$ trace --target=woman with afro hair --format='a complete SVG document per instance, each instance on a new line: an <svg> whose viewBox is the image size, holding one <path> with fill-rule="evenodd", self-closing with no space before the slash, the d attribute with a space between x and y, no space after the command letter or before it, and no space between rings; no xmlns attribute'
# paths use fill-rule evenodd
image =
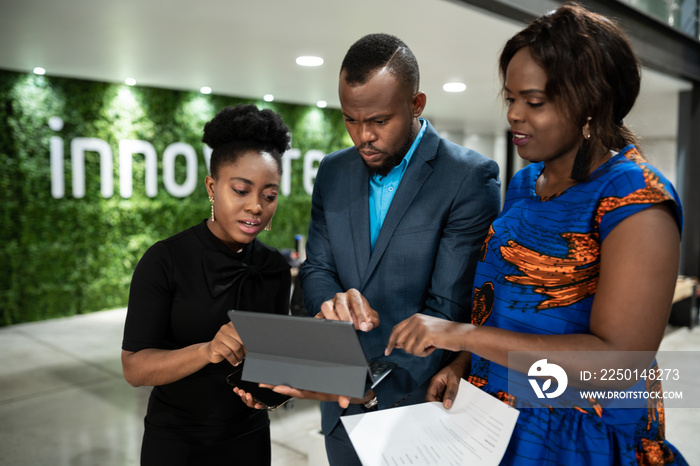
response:
<svg viewBox="0 0 700 466"><path fill-rule="evenodd" d="M224 108L205 126L203 141L212 148L210 174L204 179L212 211L208 219L150 247L137 265L132 279L122 347L122 365L125 378L132 386L153 386L147 409L141 455L142 465L183 465L226 464L269 465L271 460L269 420L266 410L249 408L227 383L227 377L244 358L246 351L226 312L231 309L284 314L288 312L291 277L288 263L279 252L255 238L269 226L276 209L282 169L281 158L290 143L289 129L278 115L270 110L260 110L252 104Z"/></svg>

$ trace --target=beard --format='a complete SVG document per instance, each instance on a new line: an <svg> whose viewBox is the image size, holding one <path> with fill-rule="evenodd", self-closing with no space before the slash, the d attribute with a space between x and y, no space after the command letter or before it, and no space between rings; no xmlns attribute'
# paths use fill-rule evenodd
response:
<svg viewBox="0 0 700 466"><path fill-rule="evenodd" d="M380 165L375 166L371 166L363 159L362 159L366 169L370 176L378 175L385 176L396 166L401 163L401 162L410 148L415 137L415 130L412 120L409 128L408 135L403 145L398 151L391 153L382 161ZM358 150L367 147L376 150L370 143L365 146L361 146Z"/></svg>

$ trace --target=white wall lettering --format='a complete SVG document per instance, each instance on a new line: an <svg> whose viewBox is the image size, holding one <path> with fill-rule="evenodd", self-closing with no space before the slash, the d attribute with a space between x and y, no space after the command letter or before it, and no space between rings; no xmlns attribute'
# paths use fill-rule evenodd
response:
<svg viewBox="0 0 700 466"><path fill-rule="evenodd" d="M71 154L73 182L72 190L74 198L82 198L85 194L85 152L97 152L100 157L100 167L101 193L103 197L108 198L112 196L114 191L113 182L113 158L111 149L108 143L103 140L96 138L84 138L80 137L71 140Z"/></svg>
<svg viewBox="0 0 700 466"><path fill-rule="evenodd" d="M282 171L283 169L281 184L281 195L285 196L289 196L291 192L291 180L292 164L292 160L298 160L301 156L301 151L298 149L288 149L284 154L282 158Z"/></svg>
<svg viewBox="0 0 700 466"><path fill-rule="evenodd" d="M166 189L173 196L182 198L190 195L195 190L197 183L197 158L195 150L188 144L180 142L176 142L169 145L165 150L163 154L163 182ZM175 178L175 161L178 156L185 156L186 164L186 177L183 184L178 184Z"/></svg>
<svg viewBox="0 0 700 466"><path fill-rule="evenodd" d="M63 198L65 194L64 169L63 139L57 136L52 136L50 139L50 157L51 179L51 193L53 198Z"/></svg>
<svg viewBox="0 0 700 466"><path fill-rule="evenodd" d="M83 198L85 194L85 152L96 152L100 158L100 175L101 195L106 198L112 197L114 193L113 164L112 150L107 142L99 138L77 137L70 141L70 147L72 166L72 193L75 198ZM163 183L167 192L173 196L182 198L190 195L195 191L198 181L197 154L194 148L187 143L175 142L166 147L163 153ZM147 141L126 139L119 142L119 184L121 197L130 198L133 193L133 154L142 154L145 158L145 191L147 196L152 198L156 196L158 191L158 155L152 144ZM58 136L51 136L50 144L51 194L53 198L59 199L65 197L64 150L64 140ZM318 150L310 150L303 156L303 187L306 193L311 195L319 163L326 153ZM288 149L282 159L283 173L281 183L281 195L288 197L291 193L291 177L293 161L302 158L301 151L297 149ZM184 157L186 166L185 180L182 184L178 183L175 176L175 166L179 156ZM50 117L49 122L50 129L60 131L63 127L63 121L58 117ZM203 145L203 160L209 173L212 149Z"/></svg>
<svg viewBox="0 0 700 466"><path fill-rule="evenodd" d="M157 154L154 147L149 142L140 140L123 140L119 142L119 173L120 195L124 198L130 198L133 193L133 154L143 154L145 158L145 187L146 195L152 198L157 195Z"/></svg>
<svg viewBox="0 0 700 466"><path fill-rule="evenodd" d="M318 165L325 155L325 153L319 150L309 150L305 155L304 159L303 178L303 187L307 194L311 195L313 190L313 186L318 169Z"/></svg>
<svg viewBox="0 0 700 466"><path fill-rule="evenodd" d="M64 160L63 139L57 136L50 137L50 157L51 179L51 193L53 198L63 198L65 194L64 167ZM58 117L54 116L49 119L49 127L55 131L60 131L64 125L63 120Z"/></svg>

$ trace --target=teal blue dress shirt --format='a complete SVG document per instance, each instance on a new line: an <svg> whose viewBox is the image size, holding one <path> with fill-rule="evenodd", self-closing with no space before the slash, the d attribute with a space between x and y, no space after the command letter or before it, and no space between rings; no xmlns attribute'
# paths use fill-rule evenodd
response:
<svg viewBox="0 0 700 466"><path fill-rule="evenodd" d="M385 176L376 174L370 177L369 190L370 237L372 250L373 250L384 220L407 167L426 130L427 126L424 120L420 118L421 128L408 151L400 163L395 167Z"/></svg>

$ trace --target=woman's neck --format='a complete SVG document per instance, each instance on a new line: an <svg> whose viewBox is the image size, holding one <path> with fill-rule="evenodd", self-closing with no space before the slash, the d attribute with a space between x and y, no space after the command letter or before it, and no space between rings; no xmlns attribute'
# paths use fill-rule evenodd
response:
<svg viewBox="0 0 700 466"><path fill-rule="evenodd" d="M571 178L574 161L573 157L565 160L560 159L543 163L544 167L536 182L535 190L536 194L542 197L549 197L561 193L579 182ZM611 158L613 154L608 150L604 150L600 155L593 158L589 167L587 177Z"/></svg>

